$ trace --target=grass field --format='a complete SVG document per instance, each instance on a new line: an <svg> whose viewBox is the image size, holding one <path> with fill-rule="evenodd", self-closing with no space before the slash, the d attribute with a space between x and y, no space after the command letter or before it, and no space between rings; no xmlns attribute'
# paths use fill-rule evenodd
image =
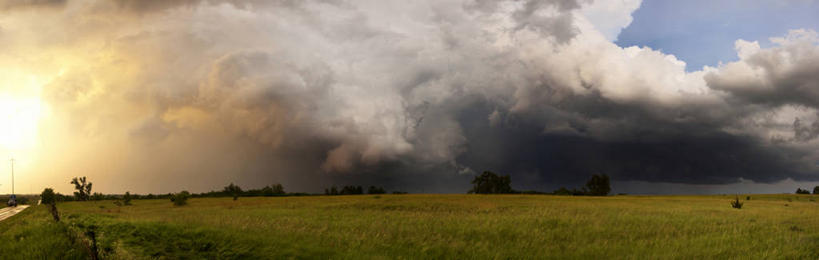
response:
<svg viewBox="0 0 819 260"><path fill-rule="evenodd" d="M168 200L138 200L131 206L116 206L112 201L72 202L57 205L63 217L63 224L53 224L44 206L36 206L0 224L0 259L75 258L84 251L82 245L68 235L94 230L102 256L113 259L168 258L349 258L592 258L745 258L819 259L819 205L811 195L751 195L742 209L732 209L729 202L734 196L630 196L584 197L533 195L360 195L354 196L266 197L232 199L228 198L191 199L188 206L175 207ZM25 257L10 256L9 252L34 252Z"/></svg>

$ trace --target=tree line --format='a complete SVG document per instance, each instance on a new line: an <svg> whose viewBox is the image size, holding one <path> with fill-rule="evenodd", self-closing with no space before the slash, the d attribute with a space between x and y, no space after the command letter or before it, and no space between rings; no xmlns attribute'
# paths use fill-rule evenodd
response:
<svg viewBox="0 0 819 260"><path fill-rule="evenodd" d="M117 205L130 205L132 199L169 199L176 205L185 205L188 198L221 197L232 197L234 201L241 197L280 196L293 196L316 195L305 193L287 193L281 184L268 185L262 188L244 190L233 182L226 186L220 191L213 191L198 193L191 193L187 191L176 193L139 195L127 192L123 195L92 193L93 184L84 176L74 178L69 182L75 186L74 196L55 193L52 188L47 188L41 195L41 199L54 202L59 201L117 200ZM518 191L511 188L511 178L509 174L501 176L491 171L486 171L471 180L472 187L467 193L472 194L541 194L587 196L607 196L611 191L611 185L609 176L602 174L593 174L585 185L579 189L575 188L569 189L562 187L552 192L526 191ZM340 188L334 186L325 189L324 195L356 195L365 194L362 186L347 185ZM383 187L369 186L366 192L368 194L386 194L387 192ZM807 189L798 188L795 194L812 194ZM819 194L819 186L814 186L813 194ZM408 192L393 191L392 194L405 194ZM55 219L58 219L55 208Z"/></svg>
<svg viewBox="0 0 819 260"><path fill-rule="evenodd" d="M187 198L224 197L232 197L234 201L241 197L284 196L314 195L306 193L287 193L281 184L268 185L262 188L245 190L232 182L221 190L198 193L191 193L185 190L178 193L156 194L150 194L144 195L127 192L123 195L113 194L92 193L93 184L84 176L73 178L69 183L75 185L75 191L72 196L55 193L51 195L55 201L119 200L125 200L126 206L133 199L165 199L186 201ZM537 194L605 196L611 192L609 175L592 175L585 185L579 189L574 188L570 190L564 187L552 192L526 191L518 191L511 188L511 178L508 174L502 176L490 171L486 171L476 177L470 182L473 186L467 193L482 194ZM340 188L333 186L325 189L324 195L349 195L372 194L384 194L388 193L383 187L369 186L365 191L362 186L348 185ZM405 194L408 192L393 191L392 194ZM819 185L814 189L814 193L819 192ZM798 189L797 193L807 192L806 190Z"/></svg>
<svg viewBox="0 0 819 260"><path fill-rule="evenodd" d="M364 190L362 186L344 186L339 189L335 186L325 189L324 195L358 195L365 194ZM387 192L383 187L369 186L367 190L366 189L366 194L386 194ZM392 194L407 194L407 192L397 191L393 191Z"/></svg>
<svg viewBox="0 0 819 260"><path fill-rule="evenodd" d="M51 190L48 196L53 196L54 201L83 201L106 200L122 200L127 198L128 202L132 199L168 199L172 198L179 193L156 194L131 194L129 191L124 194L104 194L96 192L92 192L93 184L84 176L73 178L70 183L74 185L76 191L71 195L66 195L59 193L55 193ZM279 184L268 185L258 189L252 189L244 190L237 185L231 183L219 191L213 191L198 193L192 193L185 191L189 197L197 198L202 197L232 197L236 200L238 197L287 196L310 195L306 193L289 193L285 192L283 185Z"/></svg>
<svg viewBox="0 0 819 260"><path fill-rule="evenodd" d="M811 192L806 189L797 188L796 192L794 193L799 194L811 194ZM815 186L813 189L813 194L815 195L819 194L819 186Z"/></svg>
<svg viewBox="0 0 819 260"><path fill-rule="evenodd" d="M583 188L570 190L563 187L550 193L546 192L530 191L517 191L511 188L511 177L507 175L500 176L492 171L486 171L477 176L471 181L472 187L468 192L470 194L543 194L564 195L587 196L606 196L611 192L610 177L604 174L598 175L592 175Z"/></svg>
<svg viewBox="0 0 819 260"><path fill-rule="evenodd" d="M85 176L73 178L70 183L74 185L76 191L71 195L65 195L58 193L54 193L52 188L49 195L53 197L54 201L84 201L107 200L124 200L130 202L130 200L153 199L169 199L177 203L183 203L189 198L232 197L234 201L241 197L302 196L317 194L301 193L289 193L285 191L283 185L277 184L270 185L257 189L251 189L245 190L233 183L230 183L221 190L198 193L192 193L186 190L177 193L155 194L148 194L144 195L127 192L124 194L104 194L96 192L92 193L93 184ZM347 195L370 194L386 194L387 192L383 187L369 186L366 192L362 186L344 186L340 188L333 186L324 190L326 195ZM407 194L407 192L397 191L393 191L392 194Z"/></svg>

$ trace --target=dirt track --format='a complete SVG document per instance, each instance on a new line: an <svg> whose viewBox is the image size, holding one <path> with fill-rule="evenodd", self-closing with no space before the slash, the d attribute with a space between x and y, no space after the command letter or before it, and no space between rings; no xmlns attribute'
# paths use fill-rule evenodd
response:
<svg viewBox="0 0 819 260"><path fill-rule="evenodd" d="M20 205L16 207L8 207L0 209L0 221L2 221L22 211L28 207L30 207L27 205Z"/></svg>

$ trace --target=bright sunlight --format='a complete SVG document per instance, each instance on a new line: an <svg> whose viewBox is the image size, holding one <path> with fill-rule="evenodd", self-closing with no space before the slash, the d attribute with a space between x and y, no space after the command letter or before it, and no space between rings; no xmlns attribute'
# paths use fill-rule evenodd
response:
<svg viewBox="0 0 819 260"><path fill-rule="evenodd" d="M37 79L33 77L29 77L24 80L17 80L17 82L11 82L7 79L2 82L4 84L20 84L16 86L4 86L0 87L0 149L14 152L31 148L37 143L38 123L42 114L43 106L39 96L40 89L40 85Z"/></svg>

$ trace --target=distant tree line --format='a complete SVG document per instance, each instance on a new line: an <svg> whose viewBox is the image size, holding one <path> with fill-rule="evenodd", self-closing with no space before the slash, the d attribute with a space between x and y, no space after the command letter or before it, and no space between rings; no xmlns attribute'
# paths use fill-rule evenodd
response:
<svg viewBox="0 0 819 260"><path fill-rule="evenodd" d="M796 192L794 193L799 194L811 194L811 192L809 190L805 189L797 188ZM819 186L815 186L813 189L813 194L815 195L819 194Z"/></svg>
<svg viewBox="0 0 819 260"><path fill-rule="evenodd" d="M365 194L364 190L362 186L344 186L340 189L335 186L329 187L331 188L326 188L324 194L327 195L358 195ZM369 186L370 187L366 190L366 194L386 194L387 192L383 187ZM393 194L406 194L406 192L394 191Z"/></svg>
<svg viewBox="0 0 819 260"><path fill-rule="evenodd" d="M569 190L563 187L550 193L534 191L517 191L511 188L511 177L507 175L500 176L490 171L485 171L480 175L475 177L470 183L474 186L467 192L471 194L544 194L563 195L586 196L606 196L611 192L610 177L604 174L600 175L595 174L588 180L585 186L580 189L575 189Z"/></svg>
<svg viewBox="0 0 819 260"><path fill-rule="evenodd" d="M73 178L70 183L74 185L76 190L73 195L65 195L58 193L54 193L52 189L49 194L55 201L63 202L70 201L107 200L122 200L123 205L130 205L130 200L153 199L170 199L181 193L153 194L141 195L128 192L124 194L104 194L96 192L92 193L92 184L85 176ZM192 193L185 191L187 194L185 197L199 198L204 197L233 197L235 201L239 197L283 196L291 196L310 195L305 193L286 193L282 185L278 184L269 185L258 189L243 190L237 185L231 183L220 191L212 191L200 193Z"/></svg>
<svg viewBox="0 0 819 260"><path fill-rule="evenodd" d="M281 184L269 185L259 189L244 190L237 185L231 183L220 191L212 191L200 193L191 193L185 190L179 193L155 194L140 195L127 192L123 195L113 194L91 193L93 184L84 176L73 178L70 183L74 185L76 190L72 196L55 193L51 189L46 193L50 200L63 202L64 201L111 200L123 200L123 205L130 205L131 199L170 199L174 201L181 196L185 202L187 198L220 197L232 197L235 201L240 197L281 196L296 196L313 195L306 193L287 193ZM467 193L474 194L543 194L581 196L607 196L611 191L610 177L604 174L593 174L584 187L569 189L562 187L552 192L528 191L518 191L511 188L511 178L508 174L502 176L490 171L486 171L476 177L471 181L472 187ZM363 186L349 186L338 187L334 186L325 189L324 195L354 195L365 194ZM383 194L387 193L383 187L369 186L366 194ZM795 194L811 194L808 189L797 188ZM819 194L819 186L815 186L812 193ZM392 194L405 194L408 192L393 191Z"/></svg>
<svg viewBox="0 0 819 260"><path fill-rule="evenodd" d="M177 193L157 194L131 194L129 191L124 194L104 194L96 192L92 193L92 183L85 177L74 177L70 183L75 185L75 191L73 195L65 195L51 191L47 194L56 202L78 201L117 200L119 205L131 205L131 200L154 199L170 199L176 205L185 205L188 198L199 198L232 197L235 201L240 197L301 196L312 195L317 194L299 193L287 193L281 184L276 184L270 185L257 189L244 190L239 186L233 183L229 184L219 191L213 191L198 193L193 193L186 191L182 191ZM361 186L345 186L340 189L334 186L325 190L325 195L348 195L365 194L365 189ZM387 194L386 190L382 187L371 186L366 190L366 194ZM408 192L394 191L393 194L405 194Z"/></svg>

